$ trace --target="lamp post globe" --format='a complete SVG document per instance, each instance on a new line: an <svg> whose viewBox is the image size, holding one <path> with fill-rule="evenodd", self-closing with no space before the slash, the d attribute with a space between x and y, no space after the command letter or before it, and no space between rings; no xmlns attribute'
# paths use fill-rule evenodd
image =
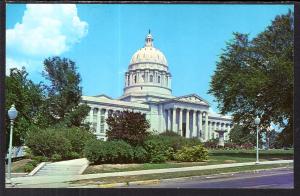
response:
<svg viewBox="0 0 300 196"><path fill-rule="evenodd" d="M259 125L260 123L260 118L257 116L255 119L255 125Z"/></svg>
<svg viewBox="0 0 300 196"><path fill-rule="evenodd" d="M10 109L8 111L8 115L10 120L14 120L17 116L18 112L15 107L15 105L12 105Z"/></svg>
<svg viewBox="0 0 300 196"><path fill-rule="evenodd" d="M18 112L13 104L10 109L8 111L8 115L11 123L10 124L10 133L9 144L9 148L8 165L8 179L12 178L11 177L11 168L12 152L12 141L13 131L13 127L14 121L18 114Z"/></svg>
<svg viewBox="0 0 300 196"><path fill-rule="evenodd" d="M257 126L256 137L257 135L256 141L257 139L256 144L257 144L256 147L256 164L259 164L259 146L258 148L259 136L258 138L259 134L258 136L259 130L260 118L257 116L254 121L256 126Z"/></svg>

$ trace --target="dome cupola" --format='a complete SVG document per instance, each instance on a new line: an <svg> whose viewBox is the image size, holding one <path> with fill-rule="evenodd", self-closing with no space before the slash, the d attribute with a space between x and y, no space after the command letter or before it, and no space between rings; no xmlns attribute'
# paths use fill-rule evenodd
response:
<svg viewBox="0 0 300 196"><path fill-rule="evenodd" d="M144 47L136 51L133 55L128 66L128 70L125 74L125 81L124 96L129 95L150 95L148 94L159 96L171 96L171 75L169 71L167 61L165 55L158 49L154 47L153 40L154 40L149 29L149 33L145 36L145 43Z"/></svg>

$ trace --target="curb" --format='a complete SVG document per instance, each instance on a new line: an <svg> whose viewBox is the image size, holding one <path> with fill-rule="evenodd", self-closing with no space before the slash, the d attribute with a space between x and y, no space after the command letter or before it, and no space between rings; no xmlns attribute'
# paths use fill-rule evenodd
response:
<svg viewBox="0 0 300 196"><path fill-rule="evenodd" d="M109 183L107 184L103 184L97 185L97 188L113 188L127 186L129 185L126 183Z"/></svg>
<svg viewBox="0 0 300 196"><path fill-rule="evenodd" d="M158 179L153 179L151 180L137 181L133 181L128 183L129 187L131 185L141 185L154 184L158 184L162 181Z"/></svg>
<svg viewBox="0 0 300 196"><path fill-rule="evenodd" d="M96 185L91 185L92 187L90 188L108 188L127 187L131 185L145 185L154 184L158 184L162 182L169 182L189 179L201 177L206 179L209 176L215 176L227 174L225 175L231 175L239 173L249 173L249 172L253 173L261 171L272 170L287 168L290 168L288 167L278 167L280 168L265 169L251 170L247 171L235 172L222 173L209 175L195 176L184 177L174 178L159 179L155 179L140 181L125 182L119 183L111 183Z"/></svg>

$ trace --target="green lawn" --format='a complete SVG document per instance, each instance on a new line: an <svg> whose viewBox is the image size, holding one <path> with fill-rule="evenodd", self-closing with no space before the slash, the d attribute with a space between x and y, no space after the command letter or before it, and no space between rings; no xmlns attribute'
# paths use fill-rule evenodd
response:
<svg viewBox="0 0 300 196"><path fill-rule="evenodd" d="M101 173L113 172L130 171L139 170L156 169L173 168L204 165L209 165L229 163L248 162L252 162L256 161L256 150L209 150L209 157L207 161L201 162L178 162L172 161L164 163L155 163L133 164L113 164L91 165L85 170L84 174ZM283 159L293 159L293 150L260 150L260 161L267 161Z"/></svg>

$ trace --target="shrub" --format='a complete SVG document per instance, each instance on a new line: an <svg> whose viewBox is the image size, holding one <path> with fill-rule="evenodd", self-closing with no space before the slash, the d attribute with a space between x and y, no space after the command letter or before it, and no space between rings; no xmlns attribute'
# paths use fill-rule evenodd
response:
<svg viewBox="0 0 300 196"><path fill-rule="evenodd" d="M24 169L25 172L30 172L36 167L34 166L33 166L31 162L29 162L25 164Z"/></svg>
<svg viewBox="0 0 300 196"><path fill-rule="evenodd" d="M81 156L79 155L83 155L83 150L86 142L92 139L96 139L96 137L94 134L87 130L76 127L71 127L73 128L62 128L56 129L56 131L60 131L66 139L70 141L71 147L70 154L69 152L70 158L77 158Z"/></svg>
<svg viewBox="0 0 300 196"><path fill-rule="evenodd" d="M187 147L183 147L183 149L179 150L175 155L175 160L182 161L194 162L199 161L207 160L208 156L208 152L206 148L205 148L201 145L196 145L198 146Z"/></svg>
<svg viewBox="0 0 300 196"><path fill-rule="evenodd" d="M154 137L150 138L144 142L144 147L147 152L148 159L149 161L154 163L165 162L168 158L170 156L168 153L169 151L168 146L164 140L160 137Z"/></svg>
<svg viewBox="0 0 300 196"><path fill-rule="evenodd" d="M90 161L96 164L99 163L128 163L133 161L134 157L134 153L133 149L129 144L124 141L120 140L106 141L107 142L96 140L90 140L86 145L84 151L85 155L89 161Z"/></svg>
<svg viewBox="0 0 300 196"><path fill-rule="evenodd" d="M244 149L251 149L255 146L251 143L245 143L241 145L241 148Z"/></svg>
<svg viewBox="0 0 300 196"><path fill-rule="evenodd" d="M148 161L147 152L142 146L137 146L133 148L134 156L134 162L143 163L147 162Z"/></svg>
<svg viewBox="0 0 300 196"><path fill-rule="evenodd" d="M109 127L108 131L106 133L108 140L123 140L134 146L141 145L142 145L145 139L149 134L150 133L146 131L150 126L149 122L146 119L145 115L138 113L128 111L125 111L121 112L116 112L109 116L106 121Z"/></svg>
<svg viewBox="0 0 300 196"><path fill-rule="evenodd" d="M64 137L63 133L61 131L57 131L50 129L43 129L45 130L30 131L28 136L27 137L26 142L27 146L31 149L32 153L36 156L42 156L50 158L54 154L58 154L62 156L62 158L67 158L67 155L71 153L70 152L72 148L70 141Z"/></svg>
<svg viewBox="0 0 300 196"><path fill-rule="evenodd" d="M33 156L32 159L33 160L37 162L37 163L46 162L48 161L48 158L43 156Z"/></svg>
<svg viewBox="0 0 300 196"><path fill-rule="evenodd" d="M172 132L173 133L165 132L158 135L153 135L147 138L150 139L154 139L161 140L167 146L173 148L173 149L175 152L182 148L184 146L189 146L200 145L201 143L199 139L197 138L185 138L181 136L176 133Z"/></svg>
<svg viewBox="0 0 300 196"><path fill-rule="evenodd" d="M51 160L54 161L58 161L62 160L62 156L58 154L54 154L51 156Z"/></svg>
<svg viewBox="0 0 300 196"><path fill-rule="evenodd" d="M181 137L178 133L171 131L167 130L167 131L160 133L159 135L163 136L176 137Z"/></svg>
<svg viewBox="0 0 300 196"><path fill-rule="evenodd" d="M70 159L77 159L81 157L82 156L78 153L73 151L71 152L70 153L68 156ZM83 152L82 153L83 155Z"/></svg>
<svg viewBox="0 0 300 196"><path fill-rule="evenodd" d="M216 138L217 139L212 139L205 142L204 143L204 147L207 148L213 149L214 148L218 148L218 139Z"/></svg>
<svg viewBox="0 0 300 196"><path fill-rule="evenodd" d="M225 149L239 149L240 147L240 146L234 143L228 142L229 143L225 143L224 146Z"/></svg>
<svg viewBox="0 0 300 196"><path fill-rule="evenodd" d="M78 128L74 128L57 127L54 129L48 129L31 131L28 135L26 141L27 146L29 147L31 151L34 156L39 156L46 157L52 159L53 154L60 155L60 160L64 159L68 159L79 158L83 156L83 150L86 142L92 139L96 139L95 135L88 131L84 129ZM59 159L54 159L57 160Z"/></svg>
<svg viewBox="0 0 300 196"><path fill-rule="evenodd" d="M185 146L189 146L189 147L198 145L202 145L201 141L197 138L195 137L191 138L183 138L186 140L185 145Z"/></svg>

